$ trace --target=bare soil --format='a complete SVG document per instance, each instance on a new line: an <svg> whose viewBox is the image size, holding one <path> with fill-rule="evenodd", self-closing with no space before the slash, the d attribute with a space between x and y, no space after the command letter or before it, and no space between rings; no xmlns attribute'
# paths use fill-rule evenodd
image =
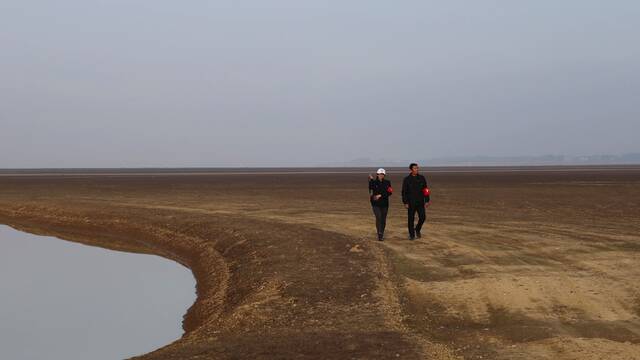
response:
<svg viewBox="0 0 640 360"><path fill-rule="evenodd" d="M180 339L139 359L244 359L248 358L369 359L640 359L640 177L640 167L430 169L425 171L434 194L422 240L407 241L406 215L397 192L392 198L386 241L376 242L373 216L367 198L365 169L326 170L182 171L0 172L0 222L22 230L118 250L158 254L188 266L196 276L198 297L184 318L185 335ZM404 170L391 171L389 177L398 193Z"/></svg>

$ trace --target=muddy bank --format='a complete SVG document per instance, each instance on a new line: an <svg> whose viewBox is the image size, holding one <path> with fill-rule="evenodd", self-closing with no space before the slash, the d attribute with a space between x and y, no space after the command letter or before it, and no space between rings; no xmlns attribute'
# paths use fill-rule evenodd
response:
<svg viewBox="0 0 640 360"><path fill-rule="evenodd" d="M115 191L129 191L126 204L98 190L103 186L112 187L109 179L93 179L88 182L98 187L80 194L69 191L75 181L57 180L59 187L47 180L45 189L54 191L39 199L38 192L46 190L23 179L12 188L5 183L0 200L0 222L34 234L46 235L111 249L160 255L183 264L191 269L197 281L197 300L184 316L184 335L180 340L139 358L149 359L234 358L397 358L420 359L436 349L409 332L402 323L395 285L389 281L388 269L380 250L368 241L309 226L294 225L202 209L157 206L147 190L136 183L114 187ZM139 190L138 198L130 197Z"/></svg>

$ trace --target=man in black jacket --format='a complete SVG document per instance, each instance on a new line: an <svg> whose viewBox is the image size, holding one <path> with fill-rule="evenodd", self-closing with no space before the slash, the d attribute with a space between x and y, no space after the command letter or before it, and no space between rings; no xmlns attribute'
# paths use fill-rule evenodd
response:
<svg viewBox="0 0 640 360"><path fill-rule="evenodd" d="M421 230L426 218L426 209L429 205L430 199L430 193L426 179L426 178L418 173L419 169L418 164L412 163L409 167L411 171L409 175L403 180L402 195L402 200L405 206L408 210L408 221L409 239L413 240L421 237ZM418 224L414 227L415 215L417 211L419 218Z"/></svg>
<svg viewBox="0 0 640 360"><path fill-rule="evenodd" d="M369 190L370 200L376 220L376 227L379 241L383 241L389 204L389 196L391 196L393 192L390 181L385 179L386 171L381 167L377 172L375 180L373 176L369 175Z"/></svg>

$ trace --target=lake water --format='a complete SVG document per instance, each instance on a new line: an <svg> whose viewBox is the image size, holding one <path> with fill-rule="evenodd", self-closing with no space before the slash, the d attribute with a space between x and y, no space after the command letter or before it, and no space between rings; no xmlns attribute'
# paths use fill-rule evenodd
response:
<svg viewBox="0 0 640 360"><path fill-rule="evenodd" d="M195 300L195 281L191 272L180 264L160 257L107 250L66 241L51 237L37 236L18 231L0 224L0 359L22 360L43 359L122 359L151 351L180 338L183 333L181 325L183 315Z"/></svg>

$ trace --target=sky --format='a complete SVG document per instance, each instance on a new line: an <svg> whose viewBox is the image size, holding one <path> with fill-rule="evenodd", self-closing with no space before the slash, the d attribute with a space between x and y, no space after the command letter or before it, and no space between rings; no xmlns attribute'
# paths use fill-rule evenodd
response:
<svg viewBox="0 0 640 360"><path fill-rule="evenodd" d="M328 0L212 1L60 0L56 1L0 0L0 168L61 167L218 166L262 166L319 165L361 158L422 159L445 157L613 154L640 152L640 14L640 1L547 0L527 1L426 1Z"/></svg>

